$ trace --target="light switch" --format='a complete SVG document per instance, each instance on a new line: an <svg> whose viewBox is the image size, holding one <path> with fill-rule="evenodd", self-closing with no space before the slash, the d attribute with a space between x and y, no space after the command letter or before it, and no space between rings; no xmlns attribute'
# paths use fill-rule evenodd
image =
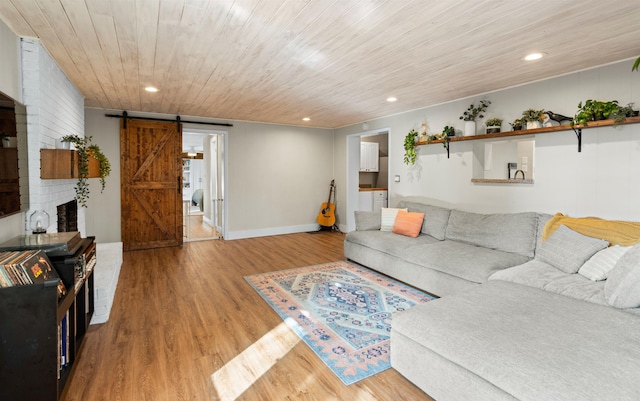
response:
<svg viewBox="0 0 640 401"><path fill-rule="evenodd" d="M394 182L400 182L400 175L395 175L394 178Z"/></svg>
<svg viewBox="0 0 640 401"><path fill-rule="evenodd" d="M527 164L523 164L521 169L522 169L523 172L527 172L528 170L528 166Z"/></svg>
<svg viewBox="0 0 640 401"><path fill-rule="evenodd" d="M528 163L528 157L524 156L523 155L521 162L524 166L525 165Z"/></svg>

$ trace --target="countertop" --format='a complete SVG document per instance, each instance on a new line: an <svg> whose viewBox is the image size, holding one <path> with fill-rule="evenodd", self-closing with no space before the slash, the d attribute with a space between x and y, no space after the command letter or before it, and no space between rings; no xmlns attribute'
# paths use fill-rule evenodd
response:
<svg viewBox="0 0 640 401"><path fill-rule="evenodd" d="M386 191L389 189L387 188L359 188L359 191L363 192L370 191Z"/></svg>

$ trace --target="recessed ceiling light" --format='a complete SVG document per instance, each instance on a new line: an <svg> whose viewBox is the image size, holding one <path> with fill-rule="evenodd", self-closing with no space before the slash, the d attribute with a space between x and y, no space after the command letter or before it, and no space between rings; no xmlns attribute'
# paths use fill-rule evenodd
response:
<svg viewBox="0 0 640 401"><path fill-rule="evenodd" d="M537 60L542 58L547 54L545 53L541 53L537 52L539 53L531 53L527 55L523 58L526 61L532 61Z"/></svg>
<svg viewBox="0 0 640 401"><path fill-rule="evenodd" d="M148 86L150 87L145 87L145 91L149 92L153 92L154 93L158 91L158 89L154 87Z"/></svg>
<svg viewBox="0 0 640 401"><path fill-rule="evenodd" d="M309 117L305 117L304 119L303 117L303 121L310 121L310 118Z"/></svg>
<svg viewBox="0 0 640 401"><path fill-rule="evenodd" d="M393 102L397 101L397 98L395 97L388 97L386 100L389 102Z"/></svg>

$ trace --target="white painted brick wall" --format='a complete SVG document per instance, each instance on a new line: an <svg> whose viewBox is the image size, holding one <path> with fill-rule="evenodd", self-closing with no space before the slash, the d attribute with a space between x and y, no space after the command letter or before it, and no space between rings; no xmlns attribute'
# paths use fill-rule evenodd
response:
<svg viewBox="0 0 640 401"><path fill-rule="evenodd" d="M45 210L51 219L47 232L57 232L57 205L73 200L75 196L75 179L40 180L40 148L55 148L56 139L66 135L84 136L84 99L37 39L21 38L23 90L23 98L27 114L27 137L29 157L29 198L30 208L26 215L25 229L29 232L29 217L35 210ZM78 207L78 228L85 237L85 209Z"/></svg>

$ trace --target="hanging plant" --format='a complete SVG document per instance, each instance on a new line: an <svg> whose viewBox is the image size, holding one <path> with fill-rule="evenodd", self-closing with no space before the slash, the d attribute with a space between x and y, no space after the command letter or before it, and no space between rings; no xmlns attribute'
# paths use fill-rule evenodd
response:
<svg viewBox="0 0 640 401"><path fill-rule="evenodd" d="M89 175L89 157L93 157L99 161L99 170L101 186L101 192L104 191L106 183L105 178L111 173L111 168L109 160L102 152L99 146L92 143L92 136L80 137L76 135L66 135L61 138L62 142L67 142L73 144L76 150L78 157L78 180L75 187L76 195L76 199L81 206L86 208L90 192L87 180Z"/></svg>
<svg viewBox="0 0 640 401"><path fill-rule="evenodd" d="M404 163L408 165L414 165L416 160L415 142L416 138L419 134L414 128L405 136L404 143L404 147L405 151L404 158Z"/></svg>

